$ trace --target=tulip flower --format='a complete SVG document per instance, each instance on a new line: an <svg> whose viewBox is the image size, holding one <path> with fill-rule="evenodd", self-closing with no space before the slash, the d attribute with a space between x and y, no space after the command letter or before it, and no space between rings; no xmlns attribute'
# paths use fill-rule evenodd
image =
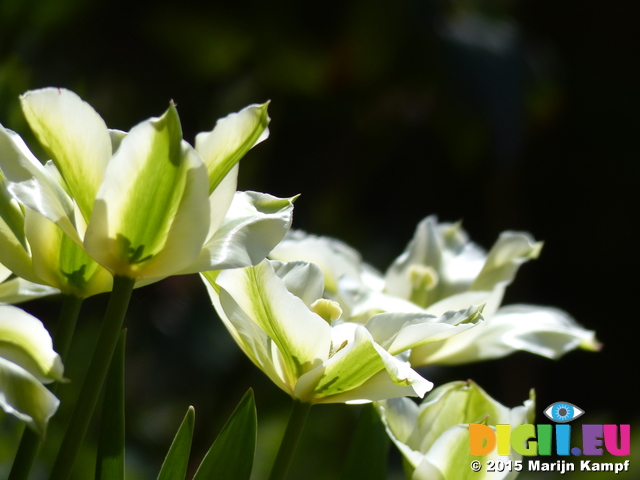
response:
<svg viewBox="0 0 640 480"><path fill-rule="evenodd" d="M418 224L414 238L383 276L365 263L348 247L336 240L324 237L316 237L299 232L292 232L270 253L271 258L282 260L314 260L324 267L328 277L337 285L335 290L327 290L325 294L337 299L352 321L364 323L374 314L381 312L429 313L437 316L451 310L459 310L472 305L484 305L482 325L441 341L422 345L412 349L410 359L412 366L432 364L457 364L502 357L520 349L555 359L572 349L598 350L600 346L593 331L586 330L564 311L555 308L530 305L500 306L506 287L513 281L520 265L539 255L543 243L536 242L526 233L504 232L488 253L470 240L459 224L440 223L431 215Z"/></svg>
<svg viewBox="0 0 640 480"><path fill-rule="evenodd" d="M413 370L399 355L410 348L447 337L474 327L480 320L479 308L473 308L436 317L423 314L383 314L372 317L366 325L341 321L341 309L336 302L322 298L324 280L321 270L314 264L297 262L283 263L265 261L254 267L219 272L205 272L203 276L216 310L234 339L247 356L279 387L295 399L309 404L342 402L355 403L408 395L421 396L433 386Z"/></svg>
<svg viewBox="0 0 640 480"><path fill-rule="evenodd" d="M21 236L20 224L13 222L11 245L24 258L38 254L41 258L33 258L32 269L43 282L60 288L54 277L71 278L77 283L86 283L96 274L103 280L102 270L90 262L95 261L112 274L146 282L175 274L250 265L261 260L285 233L290 224L293 199L281 199L254 192L236 192L237 162L248 150L268 136L266 105L252 105L219 121L213 131L198 134L195 148L183 140L176 107L172 104L162 117L145 120L127 133L108 129L100 116L74 93L63 89L48 88L28 92L20 98L27 121L52 160L44 166L31 154L18 135L0 127L0 164L16 209L22 209L28 245ZM73 250L71 266L56 265L49 254L66 249ZM30 276L28 260L15 268L17 274ZM91 293L109 288L105 279Z"/></svg>
<svg viewBox="0 0 640 480"><path fill-rule="evenodd" d="M0 408L24 422L40 436L44 435L49 420L58 408L59 401L43 384L63 380L63 367L60 357L53 349L51 339L47 331L39 320L19 308L7 305L0 305Z"/></svg>
<svg viewBox="0 0 640 480"><path fill-rule="evenodd" d="M496 451L484 457L470 456L469 424L484 424L493 428L499 424L515 426L533 422L535 405L533 390L523 405L511 409L504 406L492 398L473 381L448 383L433 390L427 395L419 406L406 397L376 402L376 406L389 436L404 457L407 475L412 480L500 479L513 478L518 474L515 470L506 468L500 472L487 472L487 460L517 460L521 458L514 452L509 456L499 456ZM480 461L483 468L475 472L469 467L474 460Z"/></svg>
<svg viewBox="0 0 640 480"><path fill-rule="evenodd" d="M30 288L31 294L60 292L79 298L84 298L112 289L112 275L89 256L82 247L54 223L36 211L26 207L10 191L12 186L19 191L23 189L29 184L39 188L32 179L16 184L8 181L0 170L0 260L7 269L18 276L19 282ZM71 200L61 188L55 177L57 173L53 164L49 163L43 168L16 134L5 129L0 124L0 166L13 177L20 166L20 161L32 168L34 174L40 176L40 184L50 188L49 194L57 194L68 202L71 211ZM37 200L28 192L19 196L26 199L28 205ZM42 202L46 199L46 194L43 194Z"/></svg>

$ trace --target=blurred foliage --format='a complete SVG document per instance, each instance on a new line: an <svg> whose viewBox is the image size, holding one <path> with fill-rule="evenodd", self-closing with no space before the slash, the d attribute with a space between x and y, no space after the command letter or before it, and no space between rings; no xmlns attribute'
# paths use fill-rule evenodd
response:
<svg viewBox="0 0 640 480"><path fill-rule="evenodd" d="M448 222L460 219L475 240L488 247L503 229L524 229L547 242L540 260L526 267L508 293L508 301L556 305L569 311L586 327L597 330L606 350L598 354L574 353L557 363L520 353L507 360L446 369L425 369L423 373L432 381L473 378L506 405L516 405L532 386L537 389L539 412L553 401L568 400L615 423L629 422L635 405L627 384L638 376L623 366L636 364L626 300L635 298L635 286L624 279L638 267L632 228L639 164L637 160L640 102L637 31L639 3L627 0L598 3L542 0L471 0L331 1L318 4L286 0L217 2L33 0L0 1L0 123L19 132L35 148L19 108L18 95L29 89L51 85L73 89L93 105L112 128L129 129L139 121L163 112L171 98L177 102L187 140L212 127L216 119L251 103L271 100L271 138L243 159L239 186L283 196L303 193L296 204L295 227L341 238L362 251L365 259L383 270L402 250L418 220L433 212ZM244 390L254 387L259 421L259 443L255 478L265 478L289 409L288 399L242 356L216 318L197 276L174 278L136 291L128 317L127 390L127 479L152 479L188 404L197 407L193 456L203 455ZM359 407L315 406L292 469L292 478L327 479L338 476ZM87 301L67 373L72 380L81 377L106 302L103 296ZM10 458L15 422L1 420L0 477ZM54 298L26 306L51 326L60 307ZM52 427L41 461L48 463L59 441ZM93 471L92 456L86 455L75 478L84 480L83 466ZM60 387L63 400L78 382ZM63 408L55 420L62 425L70 413Z"/></svg>

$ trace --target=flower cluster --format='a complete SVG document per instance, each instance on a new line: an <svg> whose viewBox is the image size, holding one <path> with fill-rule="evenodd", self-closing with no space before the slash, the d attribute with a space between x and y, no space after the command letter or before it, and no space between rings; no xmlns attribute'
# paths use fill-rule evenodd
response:
<svg viewBox="0 0 640 480"><path fill-rule="evenodd" d="M112 289L114 275L128 277L142 286L170 275L248 266L260 262L290 228L294 198L283 199L256 192L236 192L238 162L247 151L268 136L267 104L253 105L219 120L213 131L198 133L194 148L184 141L176 108L172 103L162 117L148 119L127 132L109 129L94 109L73 92L55 87L27 92L21 98L23 112L34 133L51 159L42 164L29 149L17 133L0 126L0 273L0 301L15 303L40 296L59 293L81 299ZM3 409L22 418L28 416L24 410L4 402ZM37 428L43 431L50 413L37 415Z"/></svg>
<svg viewBox="0 0 640 480"><path fill-rule="evenodd" d="M599 350L595 335L558 308L525 305L502 306L503 295L522 264L538 256L543 245L524 232L503 232L488 253L471 241L459 223L441 223L432 215L419 223L412 241L384 274L364 262L356 251L338 240L290 230L294 198L278 198L261 192L237 192L238 160L268 136L267 104L251 105L218 121L212 130L197 135L193 146L185 141L176 107L172 102L162 116L143 121L127 132L109 129L96 111L76 94L65 89L49 88L27 92L20 98L25 118L50 159L40 162L17 133L0 126L0 302L12 303L59 293L69 305L60 317L60 355L54 351L51 337L40 321L16 307L0 304L0 408L26 422L41 439L60 402L43 384L63 380L63 364L82 299L99 293L113 291L87 375L53 469L52 478L69 478L109 368L121 368L114 355L132 289L173 275L200 273L220 319L242 351L281 389L294 399L292 418L303 419L311 405L326 403L374 403L389 436L402 452L411 479L458 479L467 456L468 423L519 425L533 419L534 395L521 406L510 410L496 402L473 382L455 382L436 387L419 406L405 397L424 397L434 386L415 369L429 365L450 365L499 358L521 349L554 359L576 348ZM227 435L211 458L226 458L222 452L239 452L233 441L255 435L255 418L252 434ZM167 458L186 467L188 458L178 458L183 429L194 428L191 410ZM278 454L272 478L283 478L287 467L286 454ZM240 415L251 433L249 400L244 400ZM302 427L288 428L283 445L291 446ZM38 449L26 436L24 451ZM200 468L210 469L206 456ZM17 466L28 473L30 464Z"/></svg>
<svg viewBox="0 0 640 480"><path fill-rule="evenodd" d="M500 306L506 287L513 281L520 265L539 255L542 245L525 233L504 232L488 253L470 240L459 224L440 223L431 215L419 223L414 236L404 251L392 264L384 275L362 261L358 253L340 241L326 237L318 237L294 230L269 254L271 258L282 260L306 260L318 263L325 273L325 297L336 299L354 322L366 322L375 314L382 312L424 313L437 315L481 304L484 322L460 334L413 348L410 357L411 365L418 366L440 364L452 365L503 357L517 350L524 350L554 359L573 349L599 350L594 332L583 328L565 312L556 308L527 305Z"/></svg>

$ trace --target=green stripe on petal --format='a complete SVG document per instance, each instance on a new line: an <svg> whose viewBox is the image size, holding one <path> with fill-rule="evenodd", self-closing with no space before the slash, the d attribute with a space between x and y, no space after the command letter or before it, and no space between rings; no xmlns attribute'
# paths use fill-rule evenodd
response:
<svg viewBox="0 0 640 480"><path fill-rule="evenodd" d="M288 292L283 282L276 274L268 261L264 261L255 267L233 270L227 270L220 273L217 280L218 285L230 295L239 307L271 340L281 354L283 377L288 385L294 385L301 375L321 364L329 356L331 328L323 319L309 311L301 299ZM230 316L224 304L222 309Z"/></svg>
<svg viewBox="0 0 640 480"><path fill-rule="evenodd" d="M294 384L287 383L290 379L285 377L281 367L282 363L280 353L264 331L241 309L232 297L215 283L218 276L221 272L217 271L203 272L201 275L217 313L234 340L251 361L259 368L280 388L292 396Z"/></svg>
<svg viewBox="0 0 640 480"><path fill-rule="evenodd" d="M341 342L342 338L333 337L335 354L323 367L323 374L314 387L313 394L314 398L330 397L354 390L379 372L385 369L385 364L373 344L372 338L364 328L357 326L351 339L346 338Z"/></svg>
<svg viewBox="0 0 640 480"><path fill-rule="evenodd" d="M58 408L59 400L31 374L14 363L10 361L0 357L0 407L6 412L15 416L22 421L26 422L28 426L37 432L40 436L44 436L48 422Z"/></svg>
<svg viewBox="0 0 640 480"><path fill-rule="evenodd" d="M85 241L86 250L102 264L115 273L135 278L171 275L196 260L208 232L209 212L205 168L196 152L181 139L181 126L175 106L171 105L163 117L150 119L136 126L122 141L105 174L105 180L98 194L93 214L88 226ZM161 262L155 257L166 249Z"/></svg>
<svg viewBox="0 0 640 480"><path fill-rule="evenodd" d="M203 159L207 167L209 182L209 193L213 192L218 185L237 162L254 146L268 137L268 126L270 119L267 114L268 102L261 105L251 105L238 112L218 120L215 127L212 131L199 133L196 137L196 149Z"/></svg>
<svg viewBox="0 0 640 480"><path fill-rule="evenodd" d="M63 380L63 366L60 358L57 353L53 350L51 338L41 321L20 309L9 305L1 305L0 310L0 356L5 358L19 365L42 382L48 383L57 380Z"/></svg>
<svg viewBox="0 0 640 480"><path fill-rule="evenodd" d="M88 103L84 102L78 95L68 90L56 88L46 88L27 92L21 96L22 108L29 124L40 142L50 155L67 184L85 219L89 219L97 192L102 181L105 169L112 154L112 146L109 133L103 120Z"/></svg>

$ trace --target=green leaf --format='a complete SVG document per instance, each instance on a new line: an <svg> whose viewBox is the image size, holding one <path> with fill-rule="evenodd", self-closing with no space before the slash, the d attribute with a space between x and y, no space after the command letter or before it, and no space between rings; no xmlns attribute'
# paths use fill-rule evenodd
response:
<svg viewBox="0 0 640 480"><path fill-rule="evenodd" d="M125 467L124 462L125 435L124 414L124 373L126 330L123 330L120 335L105 384L105 390L101 422L101 426L96 465L96 480L124 480Z"/></svg>
<svg viewBox="0 0 640 480"><path fill-rule="evenodd" d="M253 392L250 388L245 394L230 418L225 425L200 465L193 480L230 479L241 480L250 478L254 457L257 432L257 419Z"/></svg>
<svg viewBox="0 0 640 480"><path fill-rule="evenodd" d="M184 480L185 478L190 453L195 417L195 411L194 407L190 406L180 427L176 434L171 446L163 463L157 480Z"/></svg>
<svg viewBox="0 0 640 480"><path fill-rule="evenodd" d="M341 479L346 480L361 478L371 480L385 480L387 476L387 463L389 440L381 421L372 404L364 406L355 429L343 468Z"/></svg>

